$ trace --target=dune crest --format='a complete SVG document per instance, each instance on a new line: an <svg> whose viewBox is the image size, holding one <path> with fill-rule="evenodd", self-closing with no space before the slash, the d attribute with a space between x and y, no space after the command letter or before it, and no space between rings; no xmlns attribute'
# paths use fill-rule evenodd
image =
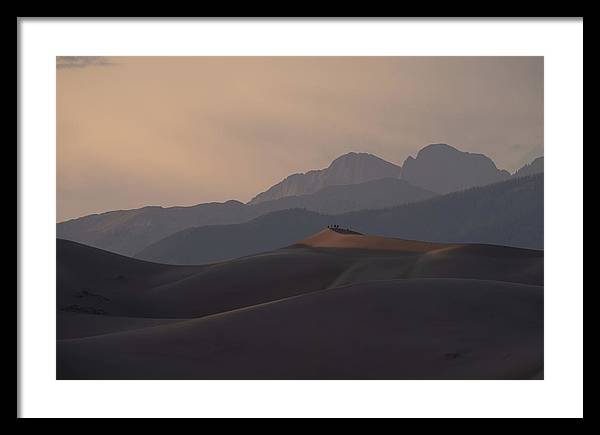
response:
<svg viewBox="0 0 600 435"><path fill-rule="evenodd" d="M463 246L458 244L450 244L434 243L377 236L366 235L357 233L356 234L344 233L327 228L298 242L294 245L322 248L340 248L397 251L418 252L430 252L442 249L449 249Z"/></svg>

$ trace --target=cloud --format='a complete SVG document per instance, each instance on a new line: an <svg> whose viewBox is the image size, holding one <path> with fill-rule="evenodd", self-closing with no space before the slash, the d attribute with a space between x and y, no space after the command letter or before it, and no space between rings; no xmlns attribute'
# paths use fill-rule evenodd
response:
<svg viewBox="0 0 600 435"><path fill-rule="evenodd" d="M84 68L92 66L104 66L115 65L108 57L94 56L57 56L56 61L57 69L65 69L80 68Z"/></svg>

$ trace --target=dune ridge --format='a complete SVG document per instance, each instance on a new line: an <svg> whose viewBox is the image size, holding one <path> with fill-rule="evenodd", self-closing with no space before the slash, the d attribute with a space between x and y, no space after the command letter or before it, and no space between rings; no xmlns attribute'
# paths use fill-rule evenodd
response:
<svg viewBox="0 0 600 435"><path fill-rule="evenodd" d="M350 249L387 250L425 253L442 249L450 249L461 246L457 244L446 244L426 242L360 234L345 234L329 229L324 229L319 232L303 240L297 242L296 246L304 246L316 248L345 248Z"/></svg>

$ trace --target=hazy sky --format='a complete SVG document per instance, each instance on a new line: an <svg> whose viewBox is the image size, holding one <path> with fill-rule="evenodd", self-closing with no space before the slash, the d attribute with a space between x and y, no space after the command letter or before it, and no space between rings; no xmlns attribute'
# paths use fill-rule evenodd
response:
<svg viewBox="0 0 600 435"><path fill-rule="evenodd" d="M190 205L208 201L247 200L292 173L327 167L333 158L351 151L369 152L397 164L429 143L445 142L462 150L487 154L501 168L512 171L543 153L543 57L76 57L57 59L57 221L93 213L151 205Z"/></svg>

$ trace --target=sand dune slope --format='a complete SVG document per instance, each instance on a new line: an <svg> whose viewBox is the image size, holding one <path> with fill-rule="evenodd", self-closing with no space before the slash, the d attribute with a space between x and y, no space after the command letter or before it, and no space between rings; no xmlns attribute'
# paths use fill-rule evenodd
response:
<svg viewBox="0 0 600 435"><path fill-rule="evenodd" d="M357 284L313 293L212 316L172 324L79 339L58 341L58 378L63 379L518 379L534 377L543 369L543 291L541 287L489 281L445 279L401 280Z"/></svg>
<svg viewBox="0 0 600 435"><path fill-rule="evenodd" d="M57 338L64 339L81 338L139 329L174 323L187 320L188 319L160 319L110 316L102 315L92 315L73 312L57 311Z"/></svg>
<svg viewBox="0 0 600 435"><path fill-rule="evenodd" d="M60 264L57 273L57 308L61 311L124 317L157 318L195 318L297 295L326 288L356 259L316 251L286 250L204 266L168 266L143 262L70 242L58 240Z"/></svg>
<svg viewBox="0 0 600 435"><path fill-rule="evenodd" d="M393 250L377 250L370 247L380 247L378 238L365 236L341 235L335 233L332 246L343 246L345 237L350 240L349 246L359 246L363 249L312 247L306 245L204 266L169 266L143 262L70 242L58 240L57 308L62 311L123 317L158 318L196 318L329 288L367 281L403 278L467 278L499 280L525 284L541 285L543 278L543 258L540 252L490 246L476 247L428 244L390 239L388 244L401 247Z"/></svg>
<svg viewBox="0 0 600 435"><path fill-rule="evenodd" d="M336 231L328 229L323 230L297 243L297 245L310 247L329 248L362 249L415 252L423 253L441 249L448 249L459 245L433 243L392 238L358 234L346 234Z"/></svg>
<svg viewBox="0 0 600 435"><path fill-rule="evenodd" d="M57 240L57 378L62 379L502 379L543 378L543 252L487 245L444 245L324 231L288 248L205 266L172 266L143 262L63 240Z"/></svg>
<svg viewBox="0 0 600 435"><path fill-rule="evenodd" d="M339 255L354 255L358 258L337 278L333 285L345 285L363 281L402 278L464 278L503 281L543 286L543 251L490 245L462 244L443 244L357 234L345 234L326 229L292 246L321 250Z"/></svg>

